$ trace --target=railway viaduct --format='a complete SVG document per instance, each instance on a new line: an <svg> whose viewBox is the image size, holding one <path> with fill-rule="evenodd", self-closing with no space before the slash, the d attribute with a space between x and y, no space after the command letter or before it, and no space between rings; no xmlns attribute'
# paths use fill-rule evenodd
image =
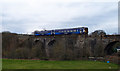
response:
<svg viewBox="0 0 120 71"><path fill-rule="evenodd" d="M94 37L86 35L60 35L58 36L37 36L33 37L32 41L33 40L34 42L39 41L40 41L44 43L44 46L46 50L47 55L49 58L49 52L50 54L49 50L50 52L50 47L51 49L53 45L57 42L62 42L64 43L60 45L64 45L64 47L71 47L69 46L76 48L82 48L87 49L87 48L92 52L94 53L96 51L94 50L98 44L99 46L97 47L102 46L103 48L102 52L103 50L104 52L103 54L111 55L112 54L112 50L111 52L113 46L117 43L120 42L120 36L118 35L113 35L99 36Z"/></svg>
<svg viewBox="0 0 120 71"><path fill-rule="evenodd" d="M67 35L61 35L43 36L25 35L21 34L5 33L2 34L3 46L3 57L11 58L34 58L36 57L42 59L58 59L62 60L69 59L73 60L75 59L79 59L91 57L102 57L116 54L113 50L116 46L120 46L120 35L99 35L95 36L91 35L77 34ZM23 51L26 55L26 56L23 57ZM38 56L31 55L34 54ZM20 51L22 52L18 52L18 50ZM17 54L17 57L16 56Z"/></svg>

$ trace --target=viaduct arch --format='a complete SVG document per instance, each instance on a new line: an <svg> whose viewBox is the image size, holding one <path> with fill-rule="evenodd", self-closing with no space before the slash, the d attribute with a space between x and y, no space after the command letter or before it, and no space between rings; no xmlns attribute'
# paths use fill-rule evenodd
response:
<svg viewBox="0 0 120 71"><path fill-rule="evenodd" d="M104 50L105 54L108 55L113 55L111 54L115 53L115 48L117 47L113 47L116 43L120 43L120 41L115 41L108 43Z"/></svg>

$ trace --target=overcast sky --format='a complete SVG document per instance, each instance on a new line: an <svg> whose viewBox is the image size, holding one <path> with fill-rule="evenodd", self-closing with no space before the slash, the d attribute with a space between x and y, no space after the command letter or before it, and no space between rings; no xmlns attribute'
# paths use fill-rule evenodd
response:
<svg viewBox="0 0 120 71"><path fill-rule="evenodd" d="M109 0L109 2L105 2L98 0L101 2L92 2L87 0L84 2L77 0L39 0L4 0L0 2L0 22L2 23L2 27L0 24L0 31L8 31L16 33L30 33L36 30L40 30L44 29L48 30L57 29L69 28L84 27L88 27L89 29L89 33L90 33L96 30L103 30L108 34L118 33L118 2L116 1Z"/></svg>

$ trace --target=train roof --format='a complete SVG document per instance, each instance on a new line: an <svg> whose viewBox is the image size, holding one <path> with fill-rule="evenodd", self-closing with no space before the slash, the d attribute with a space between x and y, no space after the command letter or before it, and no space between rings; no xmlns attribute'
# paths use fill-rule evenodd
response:
<svg viewBox="0 0 120 71"><path fill-rule="evenodd" d="M71 28L59 29L53 29L56 30L62 30L73 29L84 28L89 28L87 27L80 27L76 28ZM52 30L44 30L47 31L54 31Z"/></svg>

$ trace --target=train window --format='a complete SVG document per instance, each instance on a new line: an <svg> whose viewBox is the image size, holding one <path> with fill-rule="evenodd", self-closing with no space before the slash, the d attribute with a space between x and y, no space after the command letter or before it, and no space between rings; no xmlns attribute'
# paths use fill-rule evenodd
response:
<svg viewBox="0 0 120 71"><path fill-rule="evenodd" d="M76 30L73 31L76 32Z"/></svg>
<svg viewBox="0 0 120 71"><path fill-rule="evenodd" d="M80 29L80 34L82 32Z"/></svg>
<svg viewBox="0 0 120 71"><path fill-rule="evenodd" d="M85 32L85 30L82 31Z"/></svg>
<svg viewBox="0 0 120 71"><path fill-rule="evenodd" d="M72 30L69 31L72 32Z"/></svg>

